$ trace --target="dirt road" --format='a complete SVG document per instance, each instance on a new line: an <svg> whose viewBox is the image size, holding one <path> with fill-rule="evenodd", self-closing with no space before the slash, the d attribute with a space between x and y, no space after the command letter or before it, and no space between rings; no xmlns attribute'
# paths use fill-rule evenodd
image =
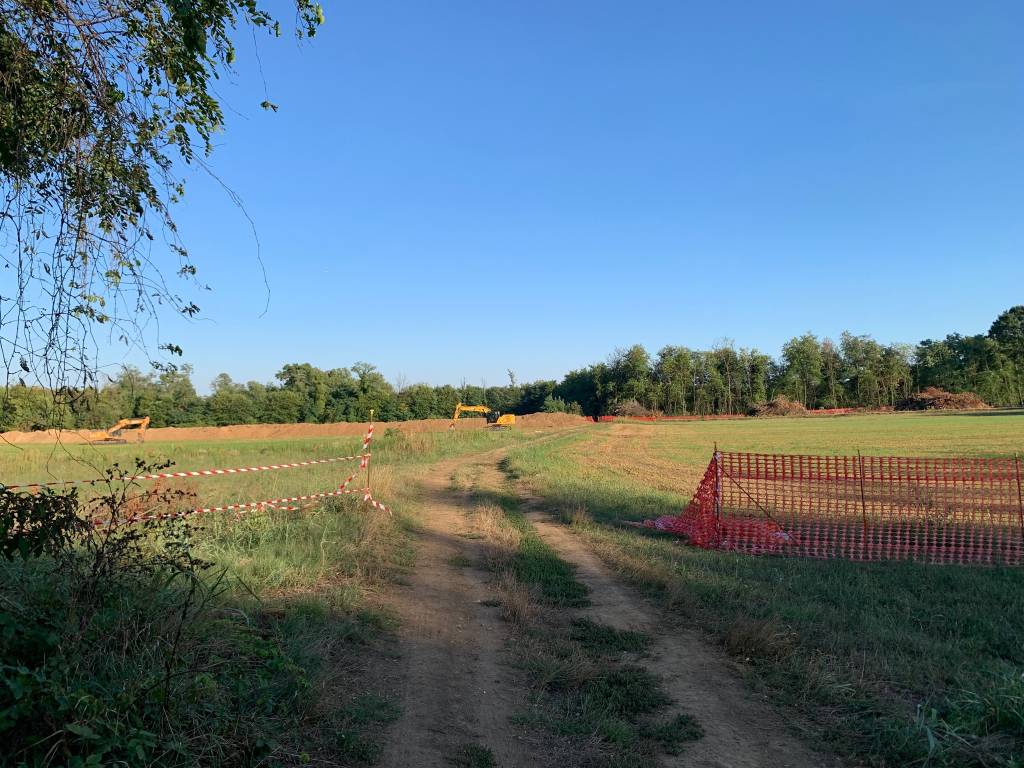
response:
<svg viewBox="0 0 1024 768"><path fill-rule="evenodd" d="M529 693L525 679L510 666L506 650L509 630L495 610L481 603L495 597L486 572L467 564L482 560L481 543L465 537L471 528L467 515L474 502L467 493L450 487L451 474L471 468L479 487L497 489L506 482L494 453L440 464L424 482L417 564L407 585L397 590L394 606L401 618L400 647L402 669L398 703L403 715L388 734L384 766L450 766L468 743L491 749L499 767L562 765L542 739L512 725L512 717L521 710ZM641 629L653 638L652 650L642 663L662 679L671 698L698 719L706 735L678 756L662 756L660 764L698 768L817 768L834 765L788 731L780 715L764 700L751 693L737 677L723 653L707 644L694 630L667 629L659 611L619 581L569 529L550 520L526 489L518 489L528 516L546 543L577 569L577 578L589 587L592 606L578 613L620 629Z"/></svg>
<svg viewBox="0 0 1024 768"><path fill-rule="evenodd" d="M392 606L400 616L399 649L403 672L397 699L403 716L388 733L383 765L392 768L450 765L467 745L489 748L502 768L544 764L539 745L514 730L510 718L523 706L527 690L525 682L508 663L505 650L507 628L495 609L483 604L496 598L487 573L470 564L483 561L482 542L465 537L471 528L467 515L473 504L466 494L449 487L452 472L476 459L440 463L423 482L416 566L407 585L396 590Z"/></svg>

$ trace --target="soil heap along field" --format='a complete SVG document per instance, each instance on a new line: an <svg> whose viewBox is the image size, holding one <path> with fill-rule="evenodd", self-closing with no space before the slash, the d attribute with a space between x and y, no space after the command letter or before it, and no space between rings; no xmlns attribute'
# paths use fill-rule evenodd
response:
<svg viewBox="0 0 1024 768"><path fill-rule="evenodd" d="M257 424L214 427L175 427L151 428L146 433L146 441L161 442L219 441L305 438L365 435L369 423L340 422L324 424ZM12 444L43 444L59 442L66 444L79 444L87 442L83 435L85 431L67 430L47 430L27 432L12 431L0 433L0 440ZM538 429L592 423L590 419L580 416L556 413L538 413L517 416L517 427L523 429ZM376 422L375 427L379 434L388 429L397 429L403 432L435 432L447 430L452 422L448 419L427 419L392 422ZM482 418L464 417L455 422L456 429L481 429L486 427ZM129 433L127 438L130 443L135 437Z"/></svg>

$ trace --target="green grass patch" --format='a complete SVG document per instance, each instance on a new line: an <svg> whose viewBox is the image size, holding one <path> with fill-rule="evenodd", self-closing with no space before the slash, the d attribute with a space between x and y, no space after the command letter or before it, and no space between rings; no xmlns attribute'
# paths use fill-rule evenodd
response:
<svg viewBox="0 0 1024 768"><path fill-rule="evenodd" d="M573 742L572 765L635 766L650 765L658 751L674 753L687 738L672 738L662 731L653 718L671 704L658 678L640 665L623 663L623 653L640 654L649 646L650 638L641 632L619 630L584 617L570 617L565 609L587 606L587 588L575 578L574 570L544 542L520 510L517 498L511 492L475 489L477 497L504 510L503 525L518 532L518 549L509 560L489 560L497 576L507 580L509 566L515 582L531 587L536 600L554 610L531 611L520 608L515 614L516 640L512 643L517 664L529 674L535 689L529 710L518 717L518 723ZM510 538L491 528L493 540L507 542Z"/></svg>
<svg viewBox="0 0 1024 768"><path fill-rule="evenodd" d="M538 588L544 600L549 604L562 607L580 607L589 605L588 589L574 577L573 568L562 560L529 528L524 533L521 548L512 566L516 577L520 582Z"/></svg>
<svg viewBox="0 0 1024 768"><path fill-rule="evenodd" d="M612 627L595 622L587 618L576 618L571 621L570 638L591 653L601 655L613 655L625 653L643 653L649 645L651 638L643 632L616 629Z"/></svg>
<svg viewBox="0 0 1024 768"><path fill-rule="evenodd" d="M703 737L704 731L697 720L689 714L678 714L666 721L641 726L641 735L658 743L667 754L676 755L680 753L685 744L698 740Z"/></svg>

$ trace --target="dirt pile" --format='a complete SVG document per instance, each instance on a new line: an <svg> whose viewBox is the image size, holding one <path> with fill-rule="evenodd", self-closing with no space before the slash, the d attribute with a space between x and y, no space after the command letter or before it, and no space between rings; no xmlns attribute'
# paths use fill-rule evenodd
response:
<svg viewBox="0 0 1024 768"><path fill-rule="evenodd" d="M991 407L975 394L971 392L952 393L935 387L928 387L918 393L914 394L897 404L896 410L907 411L934 410L967 410L990 409Z"/></svg>
<svg viewBox="0 0 1024 768"><path fill-rule="evenodd" d="M369 424L340 422L325 424L257 424L216 427L170 427L149 429L146 434L146 442L236 441L241 440L287 439L323 437L361 436L366 433ZM0 443L23 444L51 444L59 441L65 444L81 444L87 442L81 432L70 430L60 431L0 432ZM557 413L537 413L517 416L517 427L532 429L561 427L593 423L584 417ZM385 429L395 429L405 432L438 432L448 430L450 419L429 419L397 422L376 422L377 434L382 434ZM483 418L463 417L456 422L456 429L483 429Z"/></svg>
<svg viewBox="0 0 1024 768"><path fill-rule="evenodd" d="M588 417L564 413L535 413L517 416L517 425L529 428L542 428L565 427L592 424L593 420Z"/></svg>
<svg viewBox="0 0 1024 768"><path fill-rule="evenodd" d="M803 404L792 400L782 395L778 395L772 401L756 406L752 414L758 417L781 416L803 416L807 415L807 410Z"/></svg>

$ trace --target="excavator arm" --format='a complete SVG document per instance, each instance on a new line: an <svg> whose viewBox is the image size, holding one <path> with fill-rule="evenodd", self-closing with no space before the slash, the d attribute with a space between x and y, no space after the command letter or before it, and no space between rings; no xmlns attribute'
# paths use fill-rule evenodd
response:
<svg viewBox="0 0 1024 768"><path fill-rule="evenodd" d="M488 407L483 405L478 405L474 406L457 403L453 417L453 421L457 420L462 413L470 412L486 414L492 410Z"/></svg>

